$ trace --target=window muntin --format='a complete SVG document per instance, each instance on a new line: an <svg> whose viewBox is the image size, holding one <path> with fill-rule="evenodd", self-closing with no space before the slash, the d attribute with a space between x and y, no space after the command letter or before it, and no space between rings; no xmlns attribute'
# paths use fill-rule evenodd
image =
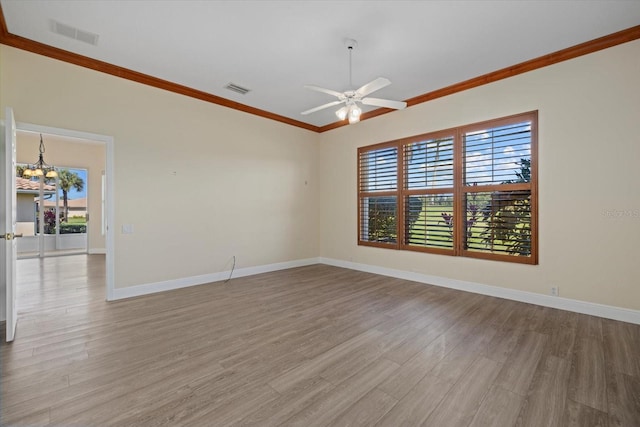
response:
<svg viewBox="0 0 640 427"><path fill-rule="evenodd" d="M537 111L453 129L358 149L359 206L359 244L401 249L536 264L537 260L537 170L536 159Z"/></svg>

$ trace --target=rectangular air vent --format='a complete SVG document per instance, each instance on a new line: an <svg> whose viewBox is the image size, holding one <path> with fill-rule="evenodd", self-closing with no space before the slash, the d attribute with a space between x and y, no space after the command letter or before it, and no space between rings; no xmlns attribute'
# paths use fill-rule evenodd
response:
<svg viewBox="0 0 640 427"><path fill-rule="evenodd" d="M98 40L99 36L96 34L87 31L81 30L72 26L58 22L59 21L51 20L51 28L52 32L56 33L63 36L71 38L89 44L93 45L97 45Z"/></svg>
<svg viewBox="0 0 640 427"><path fill-rule="evenodd" d="M245 88L233 83L230 83L225 86L226 90L227 89L243 95L244 95L249 92L250 92L250 89Z"/></svg>

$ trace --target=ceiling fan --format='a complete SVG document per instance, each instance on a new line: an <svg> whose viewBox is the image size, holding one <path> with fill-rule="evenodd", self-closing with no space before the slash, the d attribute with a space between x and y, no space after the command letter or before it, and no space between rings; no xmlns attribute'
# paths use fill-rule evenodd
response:
<svg viewBox="0 0 640 427"><path fill-rule="evenodd" d="M377 98L366 97L370 94L391 84L390 80L380 77L366 84L355 90L349 90L344 92L340 92L311 85L305 85L305 88L335 96L338 100L307 110L300 114L305 115L309 114L344 103L345 105L335 112L340 121L348 118L350 124L357 123L360 119L362 111L358 104L368 105L396 109L403 109L408 105L404 102ZM344 41L349 53L349 73L350 87L353 87L352 80L352 64L351 57L353 49L357 46L356 40L348 39Z"/></svg>

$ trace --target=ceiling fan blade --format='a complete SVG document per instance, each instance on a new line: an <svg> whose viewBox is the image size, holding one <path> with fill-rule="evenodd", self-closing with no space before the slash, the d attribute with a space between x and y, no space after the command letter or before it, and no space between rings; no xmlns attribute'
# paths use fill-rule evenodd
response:
<svg viewBox="0 0 640 427"><path fill-rule="evenodd" d="M333 90L311 85L305 85L304 87L312 90L324 93L338 97L344 97L344 94Z"/></svg>
<svg viewBox="0 0 640 427"><path fill-rule="evenodd" d="M364 98L361 102L365 105L369 105L388 108L395 109L403 109L407 106L406 102L396 101L383 99L373 98Z"/></svg>
<svg viewBox="0 0 640 427"><path fill-rule="evenodd" d="M367 95L383 88L391 84L390 80L381 77L374 80L364 85L355 91L357 96L362 97Z"/></svg>
<svg viewBox="0 0 640 427"><path fill-rule="evenodd" d="M340 104L343 101L337 100L339 101L334 101L317 107L307 110L301 113L302 115L306 115L323 109Z"/></svg>

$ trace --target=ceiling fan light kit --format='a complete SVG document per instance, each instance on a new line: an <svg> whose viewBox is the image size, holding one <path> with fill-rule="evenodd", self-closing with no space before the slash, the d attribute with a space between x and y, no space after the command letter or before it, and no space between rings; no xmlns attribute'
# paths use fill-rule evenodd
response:
<svg viewBox="0 0 640 427"><path fill-rule="evenodd" d="M337 97L338 100L307 110L301 113L303 116L309 114L337 105L344 103L345 105L335 112L340 121L347 119L352 124L359 122L362 111L358 104L375 106L394 109L402 109L406 108L406 102L375 98L366 97L366 96L391 84L388 79L380 77L366 84L355 90L349 90L344 92L340 92L311 85L306 85L305 87L312 90L324 93ZM349 79L350 87L353 88L352 79L352 63L351 58L353 49L357 46L357 41L352 39L346 39L345 44L349 53Z"/></svg>
<svg viewBox="0 0 640 427"><path fill-rule="evenodd" d="M348 118L349 123L352 124L356 123L360 121L361 109L356 105L354 104L349 107Z"/></svg>

